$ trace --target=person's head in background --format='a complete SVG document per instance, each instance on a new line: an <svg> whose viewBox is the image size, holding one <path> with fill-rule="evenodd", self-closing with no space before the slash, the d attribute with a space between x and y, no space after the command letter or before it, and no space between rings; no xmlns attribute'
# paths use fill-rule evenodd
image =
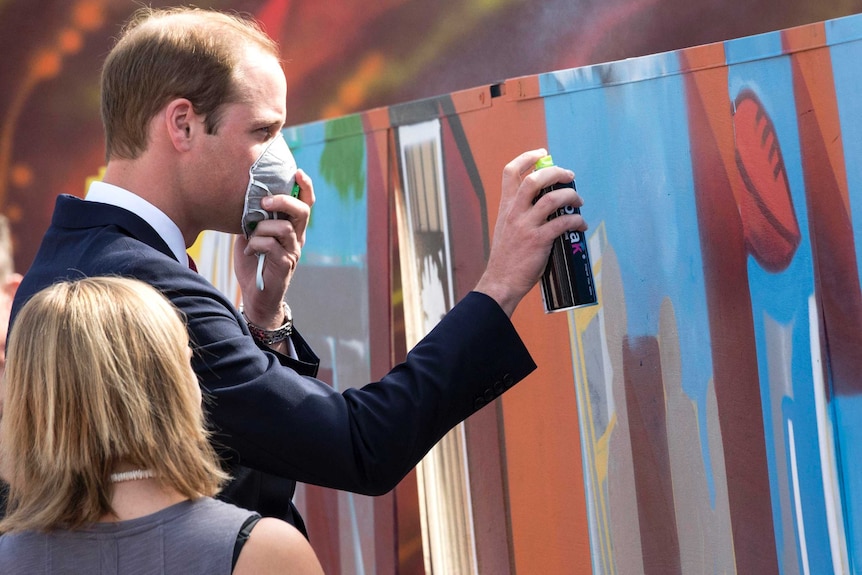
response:
<svg viewBox="0 0 862 575"><path fill-rule="evenodd" d="M201 392L190 362L191 352L185 325L175 307L153 288L137 280L105 277L82 279L55 284L36 294L21 310L8 345L6 378L0 384L2 408L0 423L0 474L10 484L9 513L0 524L0 531L39 530L76 527L112 517L110 473L129 468L153 470L161 484L190 499L214 495L226 478L208 439L201 403Z"/></svg>
<svg viewBox="0 0 862 575"><path fill-rule="evenodd" d="M8 220L5 216L0 215L0 377L2 375L5 364L5 356L6 340L11 309L15 293L22 280L21 274L15 272L11 231Z"/></svg>

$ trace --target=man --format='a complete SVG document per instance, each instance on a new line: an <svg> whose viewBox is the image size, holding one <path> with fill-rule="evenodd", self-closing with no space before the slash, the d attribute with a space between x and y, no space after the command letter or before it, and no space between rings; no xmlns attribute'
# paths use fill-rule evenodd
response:
<svg viewBox="0 0 862 575"><path fill-rule="evenodd" d="M555 167L531 173L532 166L545 150L524 153L504 168L501 208L488 265L479 283L399 365L380 381L340 394L314 378L319 361L297 332L292 331L284 298L302 248L314 193L311 179L297 171L298 199L286 194L267 198L262 208L282 214L280 219L260 221L249 240L239 236L233 256L244 307L242 314L208 282L189 268L185 250L204 229L239 233L250 167L286 122L286 82L275 44L251 22L216 12L191 9L143 10L133 19L106 60L102 76L102 113L106 131L107 165L103 181L92 185L85 200L59 196L52 221L37 255L18 292L12 317L31 294L60 279L85 275L123 275L147 281L165 294L187 315L191 342L196 351L193 363L205 394L215 437L236 478L224 493L225 499L264 514L283 518L304 529L291 501L296 480L375 496L390 491L446 432L536 368L509 320L518 302L534 286L545 265L553 239L567 230L586 229L580 215L546 218L562 205L582 205L574 190L562 190L532 203L541 187L574 178L570 171ZM255 287L258 255L264 254L263 289Z"/></svg>

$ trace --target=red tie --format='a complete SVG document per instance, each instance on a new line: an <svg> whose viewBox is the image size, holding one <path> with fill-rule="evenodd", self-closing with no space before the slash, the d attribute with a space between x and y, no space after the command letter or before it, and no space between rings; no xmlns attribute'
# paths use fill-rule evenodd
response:
<svg viewBox="0 0 862 575"><path fill-rule="evenodd" d="M198 271L196 264L192 257L188 254L188 267L192 270L196 272Z"/></svg>

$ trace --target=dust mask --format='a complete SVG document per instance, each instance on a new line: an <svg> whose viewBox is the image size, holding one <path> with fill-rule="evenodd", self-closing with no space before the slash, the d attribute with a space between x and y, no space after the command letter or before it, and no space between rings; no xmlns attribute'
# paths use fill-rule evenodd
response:
<svg viewBox="0 0 862 575"><path fill-rule="evenodd" d="M242 220L242 228L246 238L250 237L258 222L267 219L278 219L278 214L264 210L261 206L261 199L266 196L282 194L298 195L296 187L295 177L297 166L294 158L287 145L281 132L270 142L249 170L249 182L245 196L245 202Z"/></svg>

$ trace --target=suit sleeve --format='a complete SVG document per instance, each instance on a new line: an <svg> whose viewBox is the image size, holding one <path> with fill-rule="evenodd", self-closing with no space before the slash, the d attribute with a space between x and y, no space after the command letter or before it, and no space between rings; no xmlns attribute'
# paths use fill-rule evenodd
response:
<svg viewBox="0 0 862 575"><path fill-rule="evenodd" d="M408 355L406 359L380 380L340 393L315 377L317 362L309 350L299 355L309 361L298 361L258 348L232 305L201 277L190 277L179 286L161 288L187 316L191 338L196 348L194 363L207 397L209 415L216 432L216 442L226 448L239 464L293 480L371 495L383 494L393 488L446 432L529 374L536 367L507 316L491 298L476 292L466 295Z"/></svg>

